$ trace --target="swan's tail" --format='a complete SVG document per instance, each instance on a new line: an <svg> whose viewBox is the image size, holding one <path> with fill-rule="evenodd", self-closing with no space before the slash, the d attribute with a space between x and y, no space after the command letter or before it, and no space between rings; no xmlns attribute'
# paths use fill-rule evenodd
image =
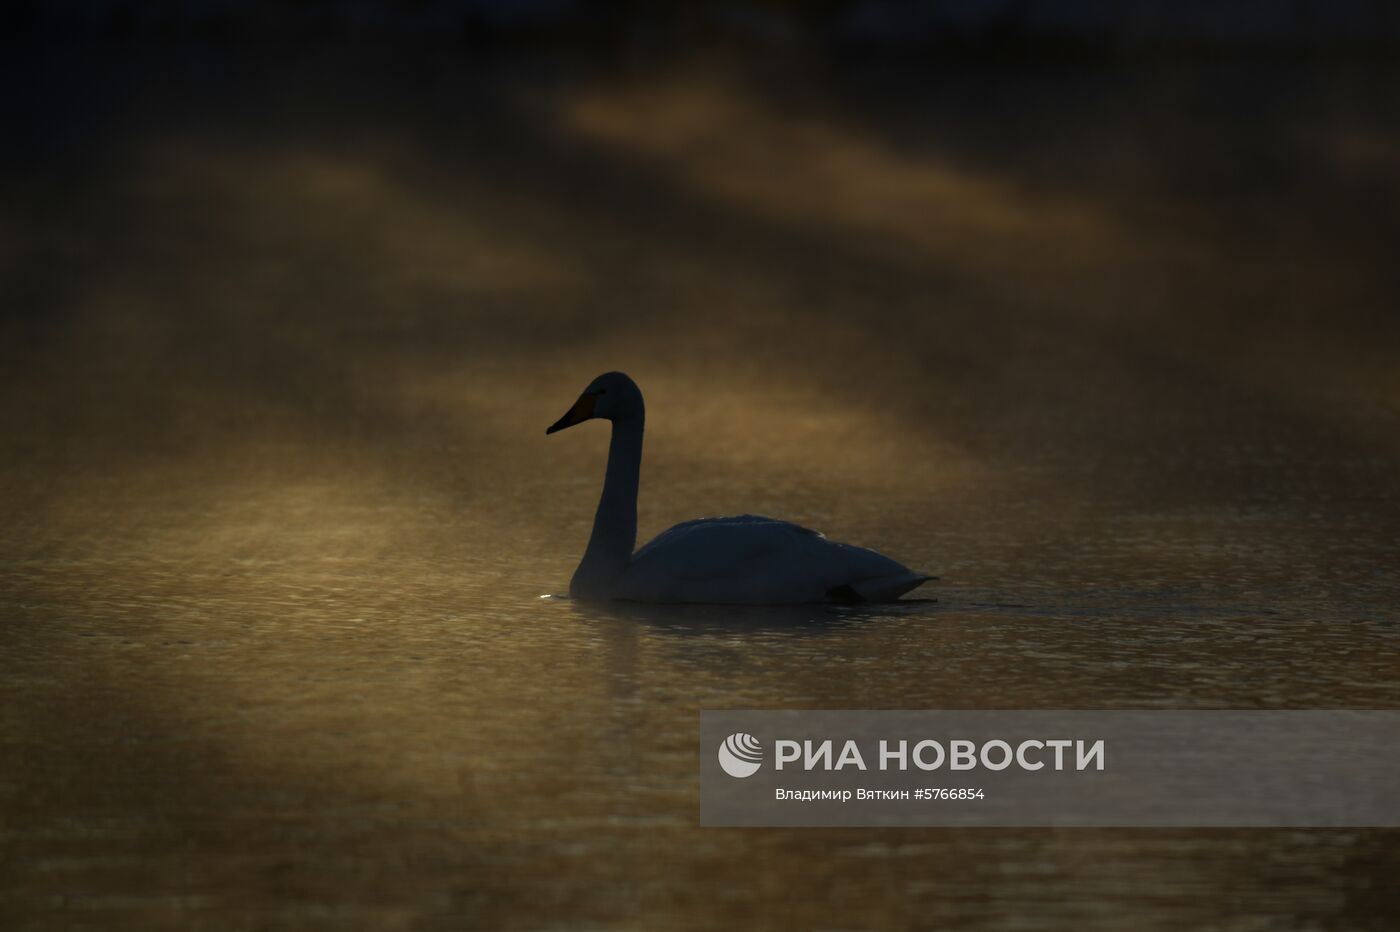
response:
<svg viewBox="0 0 1400 932"><path fill-rule="evenodd" d="M876 577L859 580L831 590L829 594L834 601L888 602L897 600L906 593L924 583L939 578L933 576L914 573L907 573L894 576Z"/></svg>

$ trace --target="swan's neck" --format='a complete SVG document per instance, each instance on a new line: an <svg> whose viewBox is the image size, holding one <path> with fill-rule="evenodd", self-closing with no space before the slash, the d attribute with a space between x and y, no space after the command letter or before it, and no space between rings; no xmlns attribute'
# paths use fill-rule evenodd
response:
<svg viewBox="0 0 1400 932"><path fill-rule="evenodd" d="M636 513L645 413L638 412L626 418L614 421L604 484L588 546L571 582L570 591L575 598L605 599L611 597L613 588L628 566L636 540Z"/></svg>

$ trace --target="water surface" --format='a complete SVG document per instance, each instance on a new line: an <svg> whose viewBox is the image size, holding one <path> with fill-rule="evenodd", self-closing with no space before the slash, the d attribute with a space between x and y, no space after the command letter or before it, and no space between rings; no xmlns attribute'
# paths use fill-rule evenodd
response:
<svg viewBox="0 0 1400 932"><path fill-rule="evenodd" d="M701 708L1394 708L1399 697L1400 337L1393 313L1397 142L1390 72L1289 65L947 69L928 81L877 69L786 84L711 66L599 75L557 62L508 65L344 54L51 48L6 66L47 90L21 107L4 179L0 578L3 892L20 928L530 928L793 927L1104 928L1388 928L1397 917L1393 831L699 830L695 741ZM692 516L755 511L798 521L943 577L900 606L760 609L583 605L559 598L587 537L607 447L602 424L543 435L593 375L625 368L646 391L649 415L639 520L644 538Z"/></svg>

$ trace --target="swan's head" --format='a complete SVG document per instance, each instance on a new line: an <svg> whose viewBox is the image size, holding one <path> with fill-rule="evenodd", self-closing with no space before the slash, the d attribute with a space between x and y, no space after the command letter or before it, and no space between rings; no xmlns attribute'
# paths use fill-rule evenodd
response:
<svg viewBox="0 0 1400 932"><path fill-rule="evenodd" d="M546 430L547 435L590 419L599 418L615 421L622 421L643 414L644 408L640 390L630 377L621 372L609 372L595 378L566 413Z"/></svg>

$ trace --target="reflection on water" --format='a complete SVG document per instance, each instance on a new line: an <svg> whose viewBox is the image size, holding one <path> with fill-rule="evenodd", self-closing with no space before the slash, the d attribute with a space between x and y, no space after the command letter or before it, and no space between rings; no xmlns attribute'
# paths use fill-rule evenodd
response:
<svg viewBox="0 0 1400 932"><path fill-rule="evenodd" d="M4 898L33 926L254 927L1044 926L1069 928L1382 927L1396 915L1392 832L698 830L695 729L704 708L1184 708L1395 707L1398 694L1400 382L1392 304L1396 126L1347 75L1275 68L1242 107L1239 74L955 73L897 106L882 75L790 100L713 78L588 82L465 67L377 71L373 62L276 63L277 80L201 51L190 58L117 57L106 96L60 84L27 121L5 177L0 488L8 532L1 541ZM559 598L586 539L602 475L606 436L597 424L559 445L542 430L592 374L625 367L647 391L650 418L640 506L642 537L693 516L751 511L782 516L942 575L925 600L878 607L590 606Z"/></svg>

